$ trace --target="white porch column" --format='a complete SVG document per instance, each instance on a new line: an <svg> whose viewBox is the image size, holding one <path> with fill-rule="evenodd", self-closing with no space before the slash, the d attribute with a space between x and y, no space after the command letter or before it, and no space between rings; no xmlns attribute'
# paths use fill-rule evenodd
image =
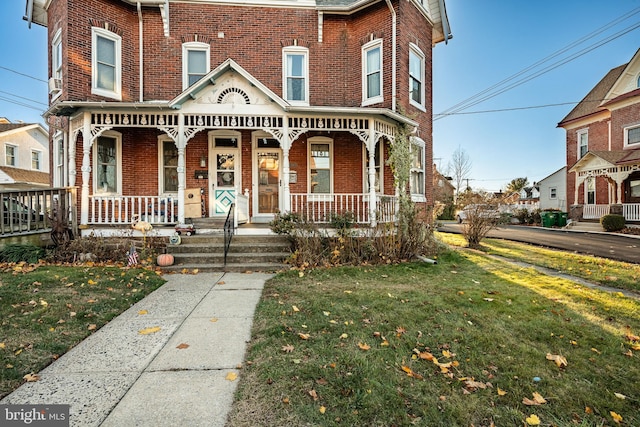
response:
<svg viewBox="0 0 640 427"><path fill-rule="evenodd" d="M183 224L185 221L185 184L186 180L185 171L185 157L186 139L184 121L184 113L178 113L178 132L176 146L178 153L178 164L177 168L178 182L178 223Z"/></svg>
<svg viewBox="0 0 640 427"><path fill-rule="evenodd" d="M577 170L575 173L574 171L575 176L574 195L574 205L578 205L579 187L584 180L580 181L579 178Z"/></svg>
<svg viewBox="0 0 640 427"><path fill-rule="evenodd" d="M282 208L283 212L291 212L290 185L289 175L290 171L289 152L292 143L290 139L288 124L288 118L286 115L283 119L283 126L282 139L280 142L283 154L283 162L282 166L283 180L283 199Z"/></svg>
<svg viewBox="0 0 640 427"><path fill-rule="evenodd" d="M368 174L369 184L369 212L370 224L373 228L377 225L376 214L376 206L377 202L376 198L375 181L375 151L376 147L375 132L375 124L373 119L369 119L369 136L366 145L369 158Z"/></svg>
<svg viewBox="0 0 640 427"><path fill-rule="evenodd" d="M69 128L64 134L64 143L67 148L68 158L68 185L73 188L76 184L76 174L77 174L75 157L76 151L76 139L73 139L73 131Z"/></svg>
<svg viewBox="0 0 640 427"><path fill-rule="evenodd" d="M89 215L89 184L91 171L90 154L91 147L93 143L93 139L91 131L91 114L85 111L83 119L83 128L82 132L83 136L83 156L81 169L82 173L81 196L81 205L80 226L84 226L88 225Z"/></svg>

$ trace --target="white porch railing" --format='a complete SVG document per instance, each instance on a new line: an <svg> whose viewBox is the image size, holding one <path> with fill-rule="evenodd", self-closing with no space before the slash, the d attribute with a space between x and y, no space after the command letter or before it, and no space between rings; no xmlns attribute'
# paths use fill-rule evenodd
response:
<svg viewBox="0 0 640 427"><path fill-rule="evenodd" d="M640 203L630 203L622 205L623 211L623 215L627 221L640 221Z"/></svg>
<svg viewBox="0 0 640 427"><path fill-rule="evenodd" d="M238 227L238 224L243 224L247 222L249 217L249 199L248 195L242 194L239 192L237 192L236 197L234 213L234 227Z"/></svg>
<svg viewBox="0 0 640 427"><path fill-rule="evenodd" d="M311 194L291 194L291 212L300 214L305 220L320 223L329 223L333 216L351 213L354 217L354 222L364 224L370 223L369 207L370 194L321 194L309 193ZM376 220L380 223L392 222L396 220L397 201L395 196L382 195L376 197Z"/></svg>
<svg viewBox="0 0 640 427"><path fill-rule="evenodd" d="M94 196L89 197L90 206L89 209L89 224L128 224L132 222L133 215L139 215L141 220L146 221L152 224L174 224L177 220L177 201L171 197L155 196Z"/></svg>
<svg viewBox="0 0 640 427"><path fill-rule="evenodd" d="M607 205L601 204L584 204L583 207L583 215L582 215L584 219L600 219L601 217L610 213L610 205L606 204Z"/></svg>

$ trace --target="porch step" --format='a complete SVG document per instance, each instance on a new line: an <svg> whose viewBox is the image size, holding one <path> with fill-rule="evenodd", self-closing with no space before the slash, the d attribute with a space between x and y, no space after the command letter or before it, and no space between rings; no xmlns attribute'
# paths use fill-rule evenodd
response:
<svg viewBox="0 0 640 427"><path fill-rule="evenodd" d="M174 255L174 265L161 268L165 271L180 271L184 269L190 270L197 269L201 271L231 271L235 272L258 271L278 271L286 268L284 261L290 254L290 245L287 239L281 236L273 235L234 235L227 256L227 263L225 268L224 261L224 236L217 234L197 234L190 236L183 236L179 245L167 245L167 253Z"/></svg>

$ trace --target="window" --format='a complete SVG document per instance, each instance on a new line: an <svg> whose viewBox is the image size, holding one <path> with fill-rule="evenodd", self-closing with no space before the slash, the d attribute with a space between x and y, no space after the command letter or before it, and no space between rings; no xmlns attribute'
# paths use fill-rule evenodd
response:
<svg viewBox="0 0 640 427"><path fill-rule="evenodd" d="M53 179L54 186L59 187L66 186L66 181L64 171L64 156L65 158L64 152L63 133L57 130L53 137L54 151L55 155L54 162L55 167Z"/></svg>
<svg viewBox="0 0 640 427"><path fill-rule="evenodd" d="M424 55L417 46L411 44L409 54L409 83L410 103L424 111L425 109L425 91L424 87L425 71L425 59Z"/></svg>
<svg viewBox="0 0 640 427"><path fill-rule="evenodd" d="M31 153L31 168L34 170L40 170L41 168L41 158L42 154L40 151L32 150Z"/></svg>
<svg viewBox="0 0 640 427"><path fill-rule="evenodd" d="M413 138L411 142L411 156L410 179L410 192L414 201L425 201L424 197L425 193L425 142L418 138Z"/></svg>
<svg viewBox="0 0 640 427"><path fill-rule="evenodd" d="M577 136L578 140L578 159L582 158L588 151L588 130L583 130L578 132Z"/></svg>
<svg viewBox="0 0 640 427"><path fill-rule="evenodd" d="M114 33L97 27L92 27L92 93L121 100L121 37Z"/></svg>
<svg viewBox="0 0 640 427"><path fill-rule="evenodd" d="M629 127L624 129L624 140L625 138L624 145L625 147L637 144L640 144L640 126L633 127Z"/></svg>
<svg viewBox="0 0 640 427"><path fill-rule="evenodd" d="M175 142L172 140L166 139L159 142L160 154L160 168L159 168L161 176L159 177L160 189L160 194L173 193L177 193L178 189L178 175L177 171L178 167L178 151Z"/></svg>
<svg viewBox="0 0 640 427"><path fill-rule="evenodd" d="M52 39L51 53L52 63L51 65L52 69L53 87L50 88L50 92L54 97L61 93L62 65L62 53L61 32L59 29Z"/></svg>
<svg viewBox="0 0 640 427"><path fill-rule="evenodd" d="M588 177L585 183L586 200L586 204L595 204L595 190L596 192L595 179L592 177Z"/></svg>
<svg viewBox="0 0 640 427"><path fill-rule="evenodd" d="M557 188L555 187L550 187L550 191L549 196L550 199L556 199L557 197Z"/></svg>
<svg viewBox="0 0 640 427"><path fill-rule="evenodd" d="M308 61L308 49L299 47L288 47L283 50L283 91L284 99L293 104L299 104L308 105L309 101L308 90L309 92Z"/></svg>
<svg viewBox="0 0 640 427"><path fill-rule="evenodd" d="M208 44L196 42L192 42L183 44L183 89L185 89L198 81L210 72L210 45Z"/></svg>
<svg viewBox="0 0 640 427"><path fill-rule="evenodd" d="M376 146L374 156L375 179L375 183L374 188L377 193L381 192L382 185L381 164L383 149L384 144L382 140L379 140ZM363 164L365 165L363 172L364 176L364 182L363 186L364 192L369 193L369 154L368 150L364 149L364 160Z"/></svg>
<svg viewBox="0 0 640 427"><path fill-rule="evenodd" d="M362 78L363 96L363 105L368 105L381 102L383 101L382 88L382 40L375 40L364 45L362 49L362 70L363 74Z"/></svg>
<svg viewBox="0 0 640 427"><path fill-rule="evenodd" d="M16 155L17 157L17 148L16 146L7 144L6 146L5 144L5 165L8 166L16 166L17 162Z"/></svg>
<svg viewBox="0 0 640 427"><path fill-rule="evenodd" d="M332 193L333 189L332 174L332 140L325 137L314 137L309 139L309 193L326 194Z"/></svg>
<svg viewBox="0 0 640 427"><path fill-rule="evenodd" d="M116 194L121 192L121 157L120 153L121 147L121 140L119 134L112 133L98 137L94 145L93 159L94 169L94 194Z"/></svg>

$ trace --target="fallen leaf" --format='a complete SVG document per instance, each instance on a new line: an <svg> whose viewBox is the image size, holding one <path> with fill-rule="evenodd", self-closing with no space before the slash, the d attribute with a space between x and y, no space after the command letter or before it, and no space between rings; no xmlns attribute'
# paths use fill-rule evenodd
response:
<svg viewBox="0 0 640 427"><path fill-rule="evenodd" d="M593 409L591 407L587 406L585 408L585 413L588 414L593 414Z"/></svg>
<svg viewBox="0 0 640 427"><path fill-rule="evenodd" d="M595 348L591 348L591 351L597 353L597 354L601 354L601 350L600 352L599 350Z"/></svg>
<svg viewBox="0 0 640 427"><path fill-rule="evenodd" d="M215 318L211 318L210 321L210 322L214 323L218 321L218 318L214 317Z"/></svg>
<svg viewBox="0 0 640 427"><path fill-rule="evenodd" d="M368 351L371 347L368 344L360 342L359 341L358 346L359 348L364 351Z"/></svg>
<svg viewBox="0 0 640 427"><path fill-rule="evenodd" d="M22 377L28 382L35 382L40 380L40 376L37 374L31 373L26 375Z"/></svg>
<svg viewBox="0 0 640 427"><path fill-rule="evenodd" d="M304 272L300 271L298 273L299 277L303 277L304 276Z"/></svg>
<svg viewBox="0 0 640 427"><path fill-rule="evenodd" d="M534 414L531 414L530 416L525 419L525 420L527 424L532 426L536 425L540 425L540 421L541 422L538 416Z"/></svg>
<svg viewBox="0 0 640 427"><path fill-rule="evenodd" d="M325 316L329 316L330 314L330 312L328 311L323 311L323 313Z"/></svg>
<svg viewBox="0 0 640 427"><path fill-rule="evenodd" d="M88 326L88 330L93 331L91 330L95 330L97 329L97 325L95 324L91 324L89 325Z"/></svg>
<svg viewBox="0 0 640 427"><path fill-rule="evenodd" d="M234 372L230 372L226 375L225 379L228 381L235 381L237 378L237 374Z"/></svg>
<svg viewBox="0 0 640 427"><path fill-rule="evenodd" d="M485 383L472 380L466 380L464 383L466 388L470 390L471 391L478 389L484 389L487 387Z"/></svg>
<svg viewBox="0 0 640 427"><path fill-rule="evenodd" d="M433 354L430 353L425 351L426 352L420 352L419 355L420 358L428 361L432 361L434 358Z"/></svg>
<svg viewBox="0 0 640 427"><path fill-rule="evenodd" d="M615 412L614 411L610 411L610 415L612 416L614 423L615 421L618 425L623 419L623 417Z"/></svg>
<svg viewBox="0 0 640 427"><path fill-rule="evenodd" d="M152 334L157 332L161 330L161 328L157 326L153 327L151 327L140 330L139 329L139 334L144 335Z"/></svg>
<svg viewBox="0 0 640 427"><path fill-rule="evenodd" d="M497 389L497 393L499 396L503 396L507 394L507 392L503 390L498 387Z"/></svg>
<svg viewBox="0 0 640 427"><path fill-rule="evenodd" d="M484 302L485 301L491 302L495 300L492 298L483 298Z"/></svg>
<svg viewBox="0 0 640 427"><path fill-rule="evenodd" d="M0 349L5 349L6 346L4 342L0 342Z"/></svg>
<svg viewBox="0 0 640 427"><path fill-rule="evenodd" d="M539 393L535 392L533 394L533 399L523 398L523 404L530 406L536 406L541 405L547 403L546 399L543 398Z"/></svg>
<svg viewBox="0 0 640 427"><path fill-rule="evenodd" d="M310 338L310 334L298 333L299 338L303 340L308 340Z"/></svg>
<svg viewBox="0 0 640 427"><path fill-rule="evenodd" d="M614 393L614 395L618 398L623 400L626 399L627 396L624 395L620 393L615 392L617 393Z"/></svg>
<svg viewBox="0 0 640 427"><path fill-rule="evenodd" d="M148 311L146 310L140 310L138 313L138 315L144 315L148 314Z"/></svg>
<svg viewBox="0 0 640 427"><path fill-rule="evenodd" d="M342 334L341 334L339 338L341 339L345 339L348 338L348 334L344 333Z"/></svg>
<svg viewBox="0 0 640 427"><path fill-rule="evenodd" d="M182 343L180 344L175 348L180 349L185 349L189 347L189 345L185 343Z"/></svg>
<svg viewBox="0 0 640 427"><path fill-rule="evenodd" d="M551 353L547 353L546 358L548 360L554 361L558 367L563 368L561 367L566 367L568 363L566 358L560 355L552 355Z"/></svg>
<svg viewBox="0 0 640 427"><path fill-rule="evenodd" d="M294 305L293 304L292 308L294 312L298 312L300 311L298 307Z"/></svg>
<svg viewBox="0 0 640 427"><path fill-rule="evenodd" d="M307 393L312 397L314 401L317 401L318 399L317 393L316 391L312 389L313 390L311 390Z"/></svg>
<svg viewBox="0 0 640 427"><path fill-rule="evenodd" d="M326 408L325 406L321 406L319 409L319 411L322 415L323 414L326 412Z"/></svg>
<svg viewBox="0 0 640 427"><path fill-rule="evenodd" d="M631 345L631 349L636 351L640 351L640 343L638 344L633 344Z"/></svg>
<svg viewBox="0 0 640 427"><path fill-rule="evenodd" d="M284 397L282 400L283 403L287 404L291 403L290 402L288 397Z"/></svg>
<svg viewBox="0 0 640 427"><path fill-rule="evenodd" d="M220 281L216 283L219 285L223 285L226 283L224 281Z"/></svg>
<svg viewBox="0 0 640 427"><path fill-rule="evenodd" d="M294 347L290 344L286 344L288 345L282 347L281 350L286 353L290 353L294 351Z"/></svg>
<svg viewBox="0 0 640 427"><path fill-rule="evenodd" d="M443 350L442 353L443 356L447 358L450 358L455 357L455 354L447 350Z"/></svg>

